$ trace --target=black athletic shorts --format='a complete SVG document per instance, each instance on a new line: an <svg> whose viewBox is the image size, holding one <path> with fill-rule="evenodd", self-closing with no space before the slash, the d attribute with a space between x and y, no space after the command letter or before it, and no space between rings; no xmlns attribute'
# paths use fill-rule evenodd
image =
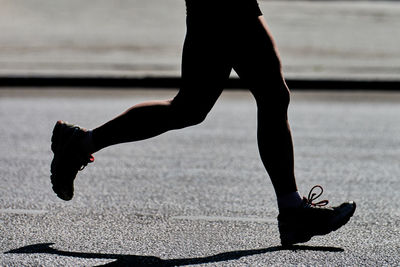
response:
<svg viewBox="0 0 400 267"><path fill-rule="evenodd" d="M263 15L256 0L186 0L187 16L203 16L203 20L217 16L221 16L233 18L238 17L257 17Z"/></svg>

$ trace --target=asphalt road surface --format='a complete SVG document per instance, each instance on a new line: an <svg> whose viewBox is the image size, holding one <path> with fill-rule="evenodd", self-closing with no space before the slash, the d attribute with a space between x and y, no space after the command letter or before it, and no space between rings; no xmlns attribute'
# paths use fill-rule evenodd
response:
<svg viewBox="0 0 400 267"><path fill-rule="evenodd" d="M203 124L179 131L173 131L151 140L112 147L96 153L96 162L80 173L76 181L76 194L71 202L60 201L52 191L49 178L51 130L56 120L62 119L92 128L115 116L131 105L147 99L172 97L175 91L83 90L65 90L5 89L0 91L0 266L95 266L99 265L132 266L181 266L185 265L206 266L286 266L301 265L324 266L400 266L400 212L398 202L400 195L400 93L306 92L294 92L290 109L290 119L293 130L296 155L296 170L300 192L305 195L313 185L320 184L326 189L323 196L335 205L347 199L357 201L358 208L352 220L338 231L290 249L280 247L276 220L277 208L271 184L258 156L256 141L256 111L253 99L248 92L224 92L212 112Z"/></svg>

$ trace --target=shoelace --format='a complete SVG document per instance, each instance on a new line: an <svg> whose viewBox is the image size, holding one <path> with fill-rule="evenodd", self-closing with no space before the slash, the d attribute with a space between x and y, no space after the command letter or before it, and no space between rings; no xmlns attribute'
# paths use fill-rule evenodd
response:
<svg viewBox="0 0 400 267"><path fill-rule="evenodd" d="M82 163L82 165L79 169L79 171L81 171L86 167L88 163L92 163L94 160L94 159L93 155L90 154L88 159L84 159L86 160Z"/></svg>
<svg viewBox="0 0 400 267"><path fill-rule="evenodd" d="M314 203L312 202L322 195L323 191L323 190L322 186L318 185L315 185L310 191L308 195L307 201L307 205L320 207L325 206L330 202L328 200L324 200ZM313 193L314 189L315 189L318 188L322 191L319 194L315 193Z"/></svg>

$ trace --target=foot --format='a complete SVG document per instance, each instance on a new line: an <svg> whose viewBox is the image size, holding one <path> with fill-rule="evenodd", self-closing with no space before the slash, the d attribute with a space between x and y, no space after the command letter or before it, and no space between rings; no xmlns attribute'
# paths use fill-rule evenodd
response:
<svg viewBox="0 0 400 267"><path fill-rule="evenodd" d="M74 190L73 183L78 171L82 170L87 164L93 162L94 158L91 154L84 152L81 145L81 141L85 134L86 130L77 126L62 121L58 121L53 130L51 149L53 150L54 156L51 165L51 180L53 190L57 195L60 198L67 201L72 199Z"/></svg>
<svg viewBox="0 0 400 267"><path fill-rule="evenodd" d="M311 189L307 199L304 197L301 206L297 208L289 208L281 210L278 216L278 225L280 234L281 244L284 246L289 246L298 243L308 242L314 235L324 235L336 230L348 222L354 213L357 205L352 201L343 203L339 206L335 207L327 207L328 201L324 200L316 203L311 203L322 194L323 190L321 186L317 185ZM322 191L317 195L316 193L312 193L315 188L318 188Z"/></svg>

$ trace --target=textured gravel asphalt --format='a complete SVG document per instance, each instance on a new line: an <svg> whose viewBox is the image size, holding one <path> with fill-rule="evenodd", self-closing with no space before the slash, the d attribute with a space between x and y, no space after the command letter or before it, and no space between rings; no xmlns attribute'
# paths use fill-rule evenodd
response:
<svg viewBox="0 0 400 267"><path fill-rule="evenodd" d="M314 184L322 184L325 189L323 197L335 204L345 200L355 200L359 207L350 222L338 231L290 249L280 247L276 222L277 210L272 187L259 159L256 144L256 111L253 99L248 92L224 92L214 109L203 124L179 131L174 131L148 141L116 146L97 153L95 163L80 173L76 181L76 195L71 202L60 201L51 190L49 175L51 130L56 120L62 119L91 128L111 118L130 106L143 100L172 97L175 91L65 90L4 90L0 91L0 246L0 266L94 266L107 264L118 266L180 266L184 265L209 266L400 266L400 212L397 202L400 196L400 97L400 93L294 92L290 111L296 154L296 170L300 192L305 195Z"/></svg>

